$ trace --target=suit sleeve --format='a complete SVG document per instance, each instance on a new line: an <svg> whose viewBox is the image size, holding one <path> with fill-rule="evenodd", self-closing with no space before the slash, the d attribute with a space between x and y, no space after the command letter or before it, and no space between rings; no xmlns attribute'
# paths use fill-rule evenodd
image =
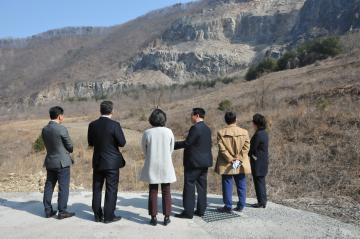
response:
<svg viewBox="0 0 360 239"><path fill-rule="evenodd" d="M64 126L63 129L61 131L61 138L64 146L69 153L72 153L73 151L73 144L71 139L68 133L68 131Z"/></svg>
<svg viewBox="0 0 360 239"><path fill-rule="evenodd" d="M189 147L190 146L196 141L198 136L197 129L193 126L192 126L185 141L181 141L175 142L175 147L174 145L175 150Z"/></svg>
<svg viewBox="0 0 360 239"><path fill-rule="evenodd" d="M115 131L115 138L117 142L117 145L120 147L124 147L126 143L126 140L122 129L119 123L115 124L117 125Z"/></svg>
<svg viewBox="0 0 360 239"><path fill-rule="evenodd" d="M92 123L90 123L88 127L88 135L87 133L88 145L91 147L95 146L94 145L93 136L92 127Z"/></svg>
<svg viewBox="0 0 360 239"><path fill-rule="evenodd" d="M234 159L233 155L232 157L231 155L227 149L223 141L221 134L218 131L217 137L217 141L219 149L219 154L229 163L231 163Z"/></svg>
<svg viewBox="0 0 360 239"><path fill-rule="evenodd" d="M257 153L256 153L260 143L259 136L256 134L255 134L252 139L250 147L249 156L249 157L253 158L253 156L257 157Z"/></svg>

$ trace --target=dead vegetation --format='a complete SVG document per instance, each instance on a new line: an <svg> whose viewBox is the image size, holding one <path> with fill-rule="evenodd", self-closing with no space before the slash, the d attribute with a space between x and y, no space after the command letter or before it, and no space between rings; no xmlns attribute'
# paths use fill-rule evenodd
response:
<svg viewBox="0 0 360 239"><path fill-rule="evenodd" d="M359 92L360 60L357 54L349 53L335 58L326 60L303 68L273 73L252 82L239 80L211 88L184 90L164 89L134 92L114 99L116 110L114 118L121 121L129 142L123 151L128 164L121 172L120 190L146 190L147 186L138 180L143 158L139 145L141 132L149 126L146 119L153 108L159 106L168 113L168 127L172 128L178 139L182 139L190 126L189 114L192 107L203 106L208 112L206 120L212 129L215 137L215 132L223 126L223 112L218 109L219 103L225 100L231 101L231 108L238 113L240 125L252 132L250 119L255 112L260 112L267 116L271 124L270 132L271 142L270 173L268 177L268 188L270 200L336 217L348 222L360 222L358 211L360 200L360 100ZM44 153L35 153L32 149L32 143L36 140L43 125L47 123L47 106L33 108L26 108L24 112L2 113L3 117L0 127L0 191L34 191L42 189L39 183L44 176L42 168ZM68 117L66 124L75 143L74 157L76 162L72 170L73 189L91 189L91 150L87 148L86 137L87 124L98 116L98 102L94 101L62 102ZM178 180L173 186L173 190L182 190L182 152L175 152L174 159ZM220 177L211 170L209 177L209 192L221 193ZM254 196L253 187L249 176L249 196ZM214 157L218 153L214 139Z"/></svg>

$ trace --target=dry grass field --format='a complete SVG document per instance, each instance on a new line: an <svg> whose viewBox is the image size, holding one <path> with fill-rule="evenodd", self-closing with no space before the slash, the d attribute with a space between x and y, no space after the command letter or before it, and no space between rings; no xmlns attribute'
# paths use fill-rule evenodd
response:
<svg viewBox="0 0 360 239"><path fill-rule="evenodd" d="M125 130L128 143L123 150L127 163L126 168L121 171L120 190L131 191L146 190L146 185L138 180L143 161L139 145L142 131L148 127L147 117L154 107L159 106L168 113L168 125L174 132L178 140L182 139L190 126L189 115L192 107L200 106L208 111L206 120L212 129L214 142L213 152L215 161L217 150L215 139L215 132L224 126L223 117L224 112L218 110L219 103L227 99L231 104L231 109L237 112L240 126L247 128L252 135L251 116L258 111L267 117L271 125L269 130L271 142L270 149L270 173L268 177L268 188L270 200L336 217L348 222L359 223L360 218L360 60L358 46L356 41L348 41L352 48L336 58L325 60L303 68L273 73L251 82L244 81L241 76L230 84L218 84L213 88L184 88L149 90L130 93L112 99L115 103L115 119L120 121ZM0 191L33 191L42 190L45 172L42 166L45 152L35 153L32 147L42 128L47 122L47 106L28 108L21 112L2 112L0 131ZM78 102L62 102L67 117L65 123L75 144L74 158L76 162L72 170L72 190L91 189L91 150L87 146L86 140L87 126L90 121L97 118L99 101L80 101ZM182 152L175 152L174 159L178 180L173 186L173 190L182 190ZM209 192L221 193L220 177L211 170L209 177ZM254 196L253 187L249 176L249 196Z"/></svg>

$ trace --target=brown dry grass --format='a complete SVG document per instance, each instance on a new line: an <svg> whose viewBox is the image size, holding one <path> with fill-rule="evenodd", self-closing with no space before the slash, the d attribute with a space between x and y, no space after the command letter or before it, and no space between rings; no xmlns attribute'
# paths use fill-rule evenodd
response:
<svg viewBox="0 0 360 239"><path fill-rule="evenodd" d="M360 85L360 60L357 53L353 51L349 54L326 60L304 68L270 74L252 82L237 81L233 83L212 89L199 90L191 89L192 98L185 91L174 98L171 90L144 92L114 99L116 110L114 118L119 120L127 130L126 135L129 142L123 151L128 164L121 172L120 190L146 190L146 185L138 180L143 158L140 150L139 143L142 131L149 126L145 119L153 107L158 105L166 111L169 119L168 126L173 129L178 139L182 138L190 126L188 115L192 107L199 106L204 107L208 113L206 120L214 132L224 126L223 113L217 109L219 103L226 99L231 101L234 109L238 114L239 124L251 132L251 118L254 113L261 112L271 121L270 135L271 139L270 150L270 173L268 177L269 200L280 201L301 198L323 198L332 203L332 198L343 198L356 203L360 203ZM46 117L46 107L30 108L22 116L34 119L2 121L0 128L0 150L1 190L24 190L25 186L9 187L8 173L19 175L39 175L44 155L32 153L31 145L39 134L41 128L48 121L36 119ZM72 173L72 181L75 185L89 189L91 184L91 150L86 147L86 130L88 122L97 117L98 102L87 102L64 103L66 114L75 117L67 119L66 124L75 143L75 163ZM182 190L182 171L181 152L175 152L174 159L178 181L173 186L173 190ZM211 170L209 177L209 192L221 193L220 177ZM32 181L18 177L25 182L21 185L30 185L28 190L39 190L39 185L32 187L31 185L38 183L40 175ZM249 179L249 196L254 195L250 177ZM214 138L214 157L217 152ZM15 185L16 178L10 182Z"/></svg>

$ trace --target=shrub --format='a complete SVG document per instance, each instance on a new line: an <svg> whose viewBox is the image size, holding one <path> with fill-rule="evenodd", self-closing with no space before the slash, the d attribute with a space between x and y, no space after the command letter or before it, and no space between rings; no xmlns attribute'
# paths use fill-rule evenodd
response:
<svg viewBox="0 0 360 239"><path fill-rule="evenodd" d="M41 152L45 150L45 146L42 136L43 135L39 135L38 137L33 144L33 150L36 152Z"/></svg>
<svg viewBox="0 0 360 239"><path fill-rule="evenodd" d="M296 68L297 66L297 64L295 62L297 58L297 56L296 52L292 51L288 51L290 52L287 52L278 60L277 65L279 71L283 70Z"/></svg>
<svg viewBox="0 0 360 239"><path fill-rule="evenodd" d="M257 72L257 70L255 66L251 66L248 70L245 76L245 79L248 81L254 80L258 77Z"/></svg>
<svg viewBox="0 0 360 239"><path fill-rule="evenodd" d="M227 111L231 110L232 106L232 102L229 100L224 100L220 102L218 108L221 111Z"/></svg>
<svg viewBox="0 0 360 239"><path fill-rule="evenodd" d="M277 61L271 58L267 58L262 61L255 67L250 67L245 77L247 81L253 80L257 78L266 73L269 73L277 70Z"/></svg>
<svg viewBox="0 0 360 239"><path fill-rule="evenodd" d="M328 37L330 38L317 39L305 43L298 47L297 51L298 57L299 57L301 66L305 66L313 63L318 60L322 60L327 58L329 57L333 57L341 53L342 51L341 42L340 44L340 39L336 37Z"/></svg>
<svg viewBox="0 0 360 239"><path fill-rule="evenodd" d="M271 58L267 58L260 62L258 65L250 67L247 72L245 77L247 81L253 80L267 73L300 67L315 63L316 61L325 59L329 57L333 57L337 55L342 52L342 48L341 43L339 38L335 37L329 37L327 38L322 38L311 41L306 42L298 47L295 51L290 51L286 53L277 61Z"/></svg>

